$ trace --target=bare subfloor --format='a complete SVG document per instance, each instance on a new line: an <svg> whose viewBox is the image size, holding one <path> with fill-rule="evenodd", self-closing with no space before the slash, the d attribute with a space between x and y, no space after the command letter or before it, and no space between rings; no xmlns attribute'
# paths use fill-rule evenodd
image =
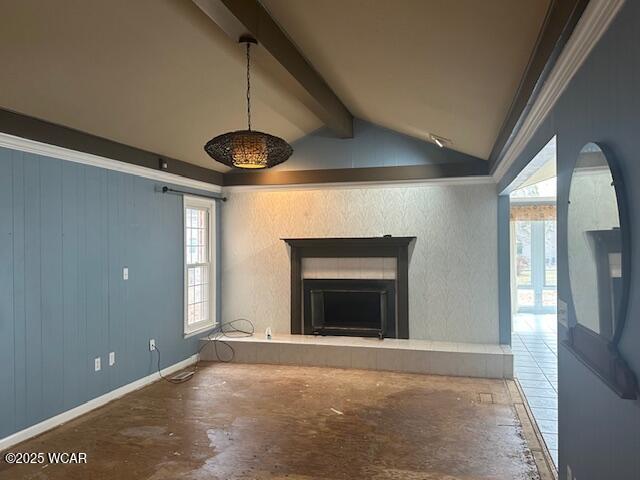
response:
<svg viewBox="0 0 640 480"><path fill-rule="evenodd" d="M0 479L204 479L406 479L410 480L537 479L538 474L523 438L505 381L306 367L229 364L210 364L201 369L191 381L177 386L161 381L9 450L13 452L87 452L87 465L0 465Z"/></svg>

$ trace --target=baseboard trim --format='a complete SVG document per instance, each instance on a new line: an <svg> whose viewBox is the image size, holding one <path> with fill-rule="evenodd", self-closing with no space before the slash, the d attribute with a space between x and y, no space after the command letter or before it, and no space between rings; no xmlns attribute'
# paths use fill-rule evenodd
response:
<svg viewBox="0 0 640 480"><path fill-rule="evenodd" d="M90 400L80 405L18 432L12 434L4 438L0 439L0 451L4 450L17 444L41 434L58 426L87 413L95 409L103 406L134 391L146 386L160 379L158 371L153 373L105 394ZM165 376L169 375L186 367L195 363L199 356L196 354L182 361L161 370L161 374Z"/></svg>

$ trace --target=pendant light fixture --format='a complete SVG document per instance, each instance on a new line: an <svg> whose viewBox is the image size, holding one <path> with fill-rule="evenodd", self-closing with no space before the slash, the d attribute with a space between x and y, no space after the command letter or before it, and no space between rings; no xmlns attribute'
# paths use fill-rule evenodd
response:
<svg viewBox="0 0 640 480"><path fill-rule="evenodd" d="M211 139L204 148L208 155L217 161L227 166L245 169L260 169L269 168L284 162L292 155L293 149L286 141L278 137L251 129L250 68L250 49L252 44L258 44L254 37L242 36L238 42L246 44L247 74L247 112L248 128L223 134Z"/></svg>

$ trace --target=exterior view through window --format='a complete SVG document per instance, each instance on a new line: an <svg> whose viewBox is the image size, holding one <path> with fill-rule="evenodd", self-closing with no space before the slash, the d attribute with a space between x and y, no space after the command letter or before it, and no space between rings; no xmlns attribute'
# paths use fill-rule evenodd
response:
<svg viewBox="0 0 640 480"><path fill-rule="evenodd" d="M213 230L216 226L213 220L214 205L212 201L204 199L189 197L184 198L185 252L185 335L213 326L215 322L214 255L212 246L215 236Z"/></svg>

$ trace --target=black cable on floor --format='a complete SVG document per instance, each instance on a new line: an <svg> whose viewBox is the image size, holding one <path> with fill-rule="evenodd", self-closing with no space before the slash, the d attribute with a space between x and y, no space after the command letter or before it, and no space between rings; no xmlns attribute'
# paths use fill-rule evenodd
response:
<svg viewBox="0 0 640 480"><path fill-rule="evenodd" d="M235 352L232 346L220 338L227 337L237 338L254 336L255 330L255 325L249 320L241 318L222 323L211 330L206 337L208 341L203 343L197 351L198 358L195 364L194 368L189 377L179 380L166 377L162 375L160 367L160 350L156 344L155 350L157 353L157 371L161 379L173 384L179 384L187 382L194 376L198 369L201 359L201 352L208 344L213 343L216 357L219 362L226 363L231 362L235 356ZM224 345L231 354L226 358L221 357L218 347L219 344Z"/></svg>

